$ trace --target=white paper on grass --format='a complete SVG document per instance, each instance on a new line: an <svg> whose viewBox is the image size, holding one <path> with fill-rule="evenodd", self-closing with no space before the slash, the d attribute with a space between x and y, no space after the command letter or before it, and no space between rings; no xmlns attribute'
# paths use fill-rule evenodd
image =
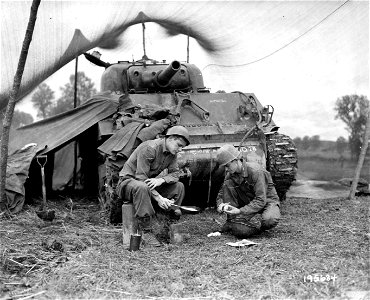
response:
<svg viewBox="0 0 370 300"><path fill-rule="evenodd" d="M226 243L227 245L235 247L239 247L250 246L257 245L258 243L253 242L246 239L241 240L236 242L230 242Z"/></svg>
<svg viewBox="0 0 370 300"><path fill-rule="evenodd" d="M210 233L206 236L209 237L214 237L221 236L221 232L213 232L211 233Z"/></svg>

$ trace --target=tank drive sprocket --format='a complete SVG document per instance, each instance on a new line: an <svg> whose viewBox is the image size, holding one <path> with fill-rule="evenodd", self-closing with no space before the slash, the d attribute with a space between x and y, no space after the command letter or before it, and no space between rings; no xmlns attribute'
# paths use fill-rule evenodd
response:
<svg viewBox="0 0 370 300"><path fill-rule="evenodd" d="M295 179L297 172L298 166L297 164L298 160L297 149L293 141L289 136L282 134L278 133L274 133L266 136L267 154L267 162L266 167L270 172L274 181L276 190L281 201L285 200L286 196L286 193Z"/></svg>

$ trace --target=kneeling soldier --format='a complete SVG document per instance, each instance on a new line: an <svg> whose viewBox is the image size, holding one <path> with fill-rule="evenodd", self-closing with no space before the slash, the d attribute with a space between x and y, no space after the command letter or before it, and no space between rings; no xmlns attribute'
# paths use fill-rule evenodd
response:
<svg viewBox="0 0 370 300"><path fill-rule="evenodd" d="M237 237L244 238L251 236L274 227L278 224L280 217L280 202L273 183L270 173L257 163L249 162L242 158L239 151L233 145L225 145L218 150L217 155L217 159L220 166L224 166L226 171L224 183L217 199L217 211L227 213L227 220L222 229L223 232L230 232ZM257 214L261 214L262 219L260 228L257 227L250 223L250 219Z"/></svg>

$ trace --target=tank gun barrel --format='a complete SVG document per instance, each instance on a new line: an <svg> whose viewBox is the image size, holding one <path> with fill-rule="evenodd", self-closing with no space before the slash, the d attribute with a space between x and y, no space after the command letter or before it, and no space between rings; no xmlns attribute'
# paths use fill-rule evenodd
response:
<svg viewBox="0 0 370 300"><path fill-rule="evenodd" d="M171 62L164 70L158 73L157 74L156 78L156 82L160 87L164 87L168 85L173 76L180 70L181 64L179 61L175 60L176 61Z"/></svg>

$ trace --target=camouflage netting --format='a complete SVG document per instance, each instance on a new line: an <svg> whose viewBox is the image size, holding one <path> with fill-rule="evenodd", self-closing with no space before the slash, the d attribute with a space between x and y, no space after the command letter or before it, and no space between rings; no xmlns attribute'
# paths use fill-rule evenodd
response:
<svg viewBox="0 0 370 300"><path fill-rule="evenodd" d="M20 100L51 75L83 53L97 47L104 50L104 54L114 49L118 53L127 53L124 59L131 58L131 54L141 55L132 49L138 42L129 39L128 31L132 25L146 23L155 23L162 28L162 37L180 34L192 37L196 45L192 51L201 50L200 61L203 67L211 63L233 65L251 61L276 50L277 45L281 46L294 39L299 34L333 11L333 3L329 1L313 1L302 4L267 1L260 2L250 1L191 1L162 2L160 10L156 1L41 1L38 11L36 24L27 59L18 100ZM31 5L31 1L2 1L0 13L2 74L0 87L0 110L6 106L13 81L27 25ZM233 82L239 78L240 74L232 69L231 70L212 68L210 82L228 79ZM356 10L351 9L355 14L354 19L360 19L362 13L368 11L368 1L358 1ZM164 46L160 43L162 54ZM297 34L297 28L302 29ZM116 56L118 60L124 58ZM80 15L89 16L85 18ZM251 42L254 46L250 47Z"/></svg>

